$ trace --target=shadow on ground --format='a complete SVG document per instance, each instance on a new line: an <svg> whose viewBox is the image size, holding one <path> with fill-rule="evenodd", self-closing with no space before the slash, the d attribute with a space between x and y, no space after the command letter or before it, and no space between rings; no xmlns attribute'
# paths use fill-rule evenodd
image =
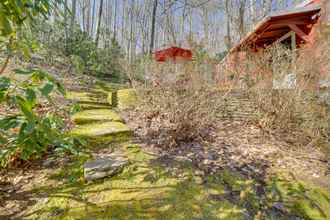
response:
<svg viewBox="0 0 330 220"><path fill-rule="evenodd" d="M123 147L127 153L131 163L121 175L91 183L85 183L81 178L82 174L81 165L87 158L78 158L74 163L59 169L49 177L53 184L41 185L30 191L23 191L17 192L7 199L23 199L29 202L24 212L11 216L0 216L0 219L12 218L25 219L171 219L221 219L225 220L250 219L329 219L330 199L327 193L311 187L296 180L290 175L286 176L282 175L270 178L265 176L256 179L250 178L239 172L226 168L221 169L212 175L204 172L202 167L196 167L188 161L179 161L169 155L165 158L147 154L136 145L128 144Z"/></svg>

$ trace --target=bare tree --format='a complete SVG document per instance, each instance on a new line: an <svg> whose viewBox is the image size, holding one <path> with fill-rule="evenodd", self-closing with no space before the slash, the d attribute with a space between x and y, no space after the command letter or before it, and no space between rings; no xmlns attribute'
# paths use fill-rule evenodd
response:
<svg viewBox="0 0 330 220"><path fill-rule="evenodd" d="M117 14L118 6L118 2L119 1L115 0L114 13L114 18L113 33L113 39L116 40L117 40Z"/></svg>
<svg viewBox="0 0 330 220"><path fill-rule="evenodd" d="M103 8L103 0L100 0L100 3L98 15L98 21L96 33L96 46L98 46L99 40L100 31L101 27L102 16Z"/></svg>
<svg viewBox="0 0 330 220"><path fill-rule="evenodd" d="M230 49L232 46L231 29L231 18L230 7L229 3L230 5L230 0L225 0L225 9L227 17L226 22L226 31L227 31L226 35L225 42L227 49L227 50L231 50Z"/></svg>
<svg viewBox="0 0 330 220"><path fill-rule="evenodd" d="M76 0L72 0L72 5L71 12L72 10L71 23L70 25L71 35L74 33L74 28L76 16L76 6L77 8L76 4L77 2Z"/></svg>
<svg viewBox="0 0 330 220"><path fill-rule="evenodd" d="M158 4L158 0L154 0L152 15L151 28L151 32L150 43L149 52L150 56L152 54L154 49L155 35L155 31L156 17Z"/></svg>

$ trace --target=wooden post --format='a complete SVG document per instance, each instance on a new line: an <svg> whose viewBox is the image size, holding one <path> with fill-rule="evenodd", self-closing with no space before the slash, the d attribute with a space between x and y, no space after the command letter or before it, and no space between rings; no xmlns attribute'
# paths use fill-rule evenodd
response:
<svg viewBox="0 0 330 220"><path fill-rule="evenodd" d="M296 43L296 34L295 32L291 32L291 42L292 56L293 56L292 59L293 65L296 61L296 48L297 50Z"/></svg>

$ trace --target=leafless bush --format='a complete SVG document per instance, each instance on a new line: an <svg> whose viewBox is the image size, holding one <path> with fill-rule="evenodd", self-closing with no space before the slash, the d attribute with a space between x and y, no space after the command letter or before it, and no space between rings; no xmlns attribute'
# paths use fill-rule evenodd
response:
<svg viewBox="0 0 330 220"><path fill-rule="evenodd" d="M176 147L182 143L205 140L211 137L212 130L218 109L221 103L221 98L218 93L199 72L199 66L193 63L185 64L175 64L158 64L158 67L154 66L148 76L150 82L139 88L142 105L139 110L141 116L145 122L143 128L145 131L144 135L148 140L152 139L159 146L166 148Z"/></svg>
<svg viewBox="0 0 330 220"><path fill-rule="evenodd" d="M321 89L319 83L325 81L329 82L329 78L330 68L329 64L330 56L330 43L320 38L314 47L302 49L296 54L290 50L282 47L274 47L265 51L263 56L253 60L253 58L247 60L245 65L257 66L263 63L266 70L271 73L271 82L272 86L266 89L262 86L264 83L256 77L250 89L251 98L256 102L260 116L257 121L260 126L269 131L279 130L288 137L291 143L308 146L319 147L329 151L330 149L330 114L329 99L322 98L324 95L329 94L329 89Z"/></svg>

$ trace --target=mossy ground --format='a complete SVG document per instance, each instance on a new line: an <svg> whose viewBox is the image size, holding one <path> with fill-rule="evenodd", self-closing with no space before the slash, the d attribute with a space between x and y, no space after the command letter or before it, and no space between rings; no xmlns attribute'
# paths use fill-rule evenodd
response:
<svg viewBox="0 0 330 220"><path fill-rule="evenodd" d="M220 219L228 220L245 219L262 219L260 213L266 213L269 219L291 219L286 216L277 216L271 212L270 207L276 202L282 202L288 210L289 216L300 216L306 219L329 219L329 198L326 193L295 180L283 177L270 179L266 188L266 193L262 196L258 195L254 189L256 181L245 178L238 174L228 170L203 178L203 180L194 174L191 164L187 163L178 164L179 172L174 173L172 169L168 169L160 162L155 155L151 155L141 150L136 144L123 144L120 148L126 153L130 161L130 165L126 168L122 174L112 178L108 178L92 183L85 183L82 178L82 165L89 157L79 157L74 163L59 169L50 177L59 181L56 186L46 185L35 188L36 195L41 195L44 199L39 199L32 209L28 210L26 217L30 219L137 219Z"/></svg>
<svg viewBox="0 0 330 220"><path fill-rule="evenodd" d="M323 189L315 186L309 182L305 182L301 180L297 180L293 175L282 175L277 176L270 180L269 189L272 200L278 200L282 201L291 212L296 213L300 216L306 219L321 220L330 219L330 193Z"/></svg>
<svg viewBox="0 0 330 220"><path fill-rule="evenodd" d="M84 183L80 177L82 173L80 160L70 166L59 170L51 177L63 181L62 185L57 187L45 186L34 189L37 194L47 194L47 200L38 202L27 214L27 218L54 219L231 219L229 220L242 219L242 209L228 201L219 202L210 200L210 195L221 194L224 192L222 185L213 184L211 179L207 186L198 183L188 169L181 178L176 177L165 171L165 169L157 165L151 165L155 157L141 151L140 148L134 145L128 145L124 147L131 163L121 175L110 179L106 179L92 183ZM87 158L82 158L83 162Z"/></svg>

